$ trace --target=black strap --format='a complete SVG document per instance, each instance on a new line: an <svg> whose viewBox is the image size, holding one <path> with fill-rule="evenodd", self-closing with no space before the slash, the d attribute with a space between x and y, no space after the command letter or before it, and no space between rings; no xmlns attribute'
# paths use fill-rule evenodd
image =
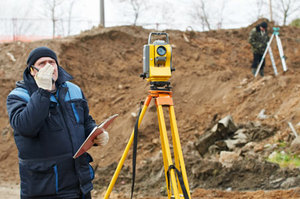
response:
<svg viewBox="0 0 300 199"><path fill-rule="evenodd" d="M177 175L181 188L182 191L185 199L189 199L189 197L185 187L184 182L182 177L182 173L173 165L170 165L167 172L168 188L169 191L170 189L170 170L173 169L174 169Z"/></svg>
<svg viewBox="0 0 300 199"><path fill-rule="evenodd" d="M134 187L135 181L136 165L137 148L138 136L138 126L140 115L142 109L141 105L140 108L135 125L134 132L134 138L133 149L132 166L132 180L131 195L131 199L133 198ZM143 103L142 101L140 105L144 104Z"/></svg>

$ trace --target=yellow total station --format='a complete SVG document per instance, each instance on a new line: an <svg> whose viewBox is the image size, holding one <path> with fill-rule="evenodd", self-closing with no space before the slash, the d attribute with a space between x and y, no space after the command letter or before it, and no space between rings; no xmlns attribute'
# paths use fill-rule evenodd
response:
<svg viewBox="0 0 300 199"><path fill-rule="evenodd" d="M152 99L154 100L156 106L158 119L159 132L161 140L162 153L164 166L168 199L191 199L190 191L180 141L177 125L171 89L169 80L171 76L171 72L175 70L172 67L172 51L167 33L150 33L147 45L144 45L143 62L143 72L140 76L147 79L150 83L150 87L149 94L139 115L138 114L136 125L132 133L128 143L106 192L104 199L108 199L115 183L122 168L126 157L132 144L134 143L134 138L137 138L138 129L140 125ZM164 112L163 108L169 110L170 129L168 134L167 127L168 127L165 123ZM154 35L166 38L164 40L156 40L152 43L150 38ZM169 144L169 140L172 140L172 150ZM136 148L137 143L135 145Z"/></svg>
<svg viewBox="0 0 300 199"><path fill-rule="evenodd" d="M149 34L148 43L147 45L144 45L143 54L143 73L141 77L145 78L150 82L166 82L170 79L171 75L171 72L175 70L172 69L172 50L167 33L159 32L154 32ZM165 36L165 40L156 40L152 43L151 39L153 35L161 35Z"/></svg>

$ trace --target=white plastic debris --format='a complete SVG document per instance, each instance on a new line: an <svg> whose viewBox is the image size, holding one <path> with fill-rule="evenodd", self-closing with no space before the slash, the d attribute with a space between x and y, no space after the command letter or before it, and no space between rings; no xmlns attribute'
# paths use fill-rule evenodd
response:
<svg viewBox="0 0 300 199"><path fill-rule="evenodd" d="M16 60L14 56L14 55L9 52L5 53L9 56L11 61L16 62Z"/></svg>
<svg viewBox="0 0 300 199"><path fill-rule="evenodd" d="M265 109L262 109L258 115L257 117L260 119L267 119L268 117L269 116L265 115Z"/></svg>

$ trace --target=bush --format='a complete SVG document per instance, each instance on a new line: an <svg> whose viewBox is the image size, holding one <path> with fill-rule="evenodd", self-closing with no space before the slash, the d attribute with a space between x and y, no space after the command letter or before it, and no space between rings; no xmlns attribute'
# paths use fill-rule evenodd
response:
<svg viewBox="0 0 300 199"><path fill-rule="evenodd" d="M288 167L296 168L295 167L299 168L300 166L300 156L298 155L287 153L283 151L279 152L278 151L274 151L267 159L267 161L279 164L279 165L281 168Z"/></svg>
<svg viewBox="0 0 300 199"><path fill-rule="evenodd" d="M300 27L300 19L297 19L293 20L290 24L291 26Z"/></svg>

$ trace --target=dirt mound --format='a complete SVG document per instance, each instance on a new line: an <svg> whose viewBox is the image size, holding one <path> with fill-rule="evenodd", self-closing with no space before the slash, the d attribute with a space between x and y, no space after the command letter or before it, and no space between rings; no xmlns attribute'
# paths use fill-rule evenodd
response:
<svg viewBox="0 0 300 199"><path fill-rule="evenodd" d="M274 41L273 51L279 75L275 77L268 56L266 62L265 77L253 78L250 72L252 57L250 46L247 41L248 33L255 24L246 28L203 32L190 32L168 31L173 49L173 66L177 69L172 75L171 82L177 122L191 189L197 193L197 188L208 188L246 190L293 188L299 177L293 169L280 169L277 165L264 161L270 152L264 149L264 145L283 141L288 144L293 140L287 122L292 122L299 132L300 109L299 88L300 59L299 55L300 29L293 27L280 27L280 34L289 70L283 74L277 48ZM117 164L127 143L133 128L140 102L146 98L149 84L138 76L142 71L142 63L143 45L147 43L148 36L151 31L138 27L126 27L96 28L76 36L54 40L45 40L37 42L25 43L20 42L0 44L0 79L1 83L0 104L0 127L2 134L0 144L0 179L4 182L18 182L18 175L17 152L7 117L5 101L8 94L14 87L16 81L21 79L28 53L35 47L43 45L53 48L58 54L60 65L74 76L74 82L81 86L89 102L91 114L98 123L108 116L118 112L119 116L110 130L111 138L108 146L102 149L94 148L90 151L95 159L93 167L97 168L95 186L98 192L108 185ZM237 125L245 125L250 122L259 123L277 129L272 134L265 137L254 138L256 149L260 148L259 159L252 159L242 158L234 167L226 168L216 159L206 159L200 156L194 144L200 135L204 133L226 115L231 115ZM153 195L164 194L166 187L162 168L163 164L160 153L160 145L158 127L155 106L151 104L146 114L140 129L138 152L138 165L136 191L142 195L148 194ZM131 153L125 163L115 188L122 193L129 192L130 183ZM284 187L280 185L289 178L293 178L295 183ZM266 117L257 117L263 109ZM221 152L215 152L214 157L218 157Z"/></svg>

